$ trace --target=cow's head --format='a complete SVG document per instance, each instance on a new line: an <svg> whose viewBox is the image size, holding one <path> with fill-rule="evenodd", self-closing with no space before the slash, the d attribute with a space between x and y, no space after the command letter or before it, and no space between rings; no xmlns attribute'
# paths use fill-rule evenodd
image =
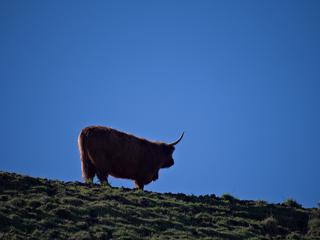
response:
<svg viewBox="0 0 320 240"><path fill-rule="evenodd" d="M184 136L184 132L183 132L179 139L171 143L167 144L165 143L162 145L163 149L162 153L163 153L162 163L161 168L168 168L174 165L174 161L172 156L175 149L175 145L179 143L183 137Z"/></svg>

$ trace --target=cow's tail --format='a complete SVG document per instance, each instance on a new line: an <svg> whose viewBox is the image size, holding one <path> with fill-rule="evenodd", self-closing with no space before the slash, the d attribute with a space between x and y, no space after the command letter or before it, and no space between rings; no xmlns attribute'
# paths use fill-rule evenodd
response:
<svg viewBox="0 0 320 240"><path fill-rule="evenodd" d="M86 139L87 141L87 134L83 131L80 132L78 139L78 144L80 155L81 164L82 176L86 183L87 182L92 182L93 178L95 175L95 168L90 159L89 155L88 155Z"/></svg>

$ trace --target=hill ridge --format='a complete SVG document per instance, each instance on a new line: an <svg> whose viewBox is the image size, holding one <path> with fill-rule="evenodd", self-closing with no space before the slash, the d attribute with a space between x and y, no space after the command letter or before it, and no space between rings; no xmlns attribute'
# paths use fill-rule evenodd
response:
<svg viewBox="0 0 320 240"><path fill-rule="evenodd" d="M122 188L113 188L95 184L89 185L78 182L66 182L41 178L35 178L14 173L0 172L0 239L159 239L277 239L320 239L320 209L314 209L303 208L293 200L288 201L282 204L269 204L264 201L240 200L226 194L219 198L213 194L196 196L179 193L160 193Z"/></svg>

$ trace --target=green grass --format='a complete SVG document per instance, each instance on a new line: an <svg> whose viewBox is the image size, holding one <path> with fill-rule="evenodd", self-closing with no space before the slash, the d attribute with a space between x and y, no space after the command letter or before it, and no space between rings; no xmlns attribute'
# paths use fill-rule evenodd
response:
<svg viewBox="0 0 320 240"><path fill-rule="evenodd" d="M121 188L114 188L94 184L88 185L78 182L65 182L36 178L10 173L0 172L0 239L72 239L76 240L87 239L252 239L320 239L320 210L316 208L307 210L291 198L282 204L270 204L262 200L256 201L240 200L226 193L220 198L213 195L198 196L181 194L160 193Z"/></svg>

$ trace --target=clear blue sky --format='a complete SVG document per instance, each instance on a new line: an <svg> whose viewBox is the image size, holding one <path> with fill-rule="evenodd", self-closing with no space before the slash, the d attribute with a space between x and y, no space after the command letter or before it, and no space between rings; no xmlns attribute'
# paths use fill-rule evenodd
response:
<svg viewBox="0 0 320 240"><path fill-rule="evenodd" d="M0 170L63 180L81 180L80 162L77 146L77 136L83 127L94 124L106 125L150 139L166 141L173 141L185 130L185 136L174 152L175 164L171 169L161 171L159 180L146 186L147 190L163 192L183 192L189 194L217 194L229 193L241 199L262 199L272 202L281 202L290 197L307 206L315 206L320 200L319 178L320 158L320 1L49 1L9 1L0 2L0 105L1 109ZM111 179L111 185L133 187L132 181Z"/></svg>

